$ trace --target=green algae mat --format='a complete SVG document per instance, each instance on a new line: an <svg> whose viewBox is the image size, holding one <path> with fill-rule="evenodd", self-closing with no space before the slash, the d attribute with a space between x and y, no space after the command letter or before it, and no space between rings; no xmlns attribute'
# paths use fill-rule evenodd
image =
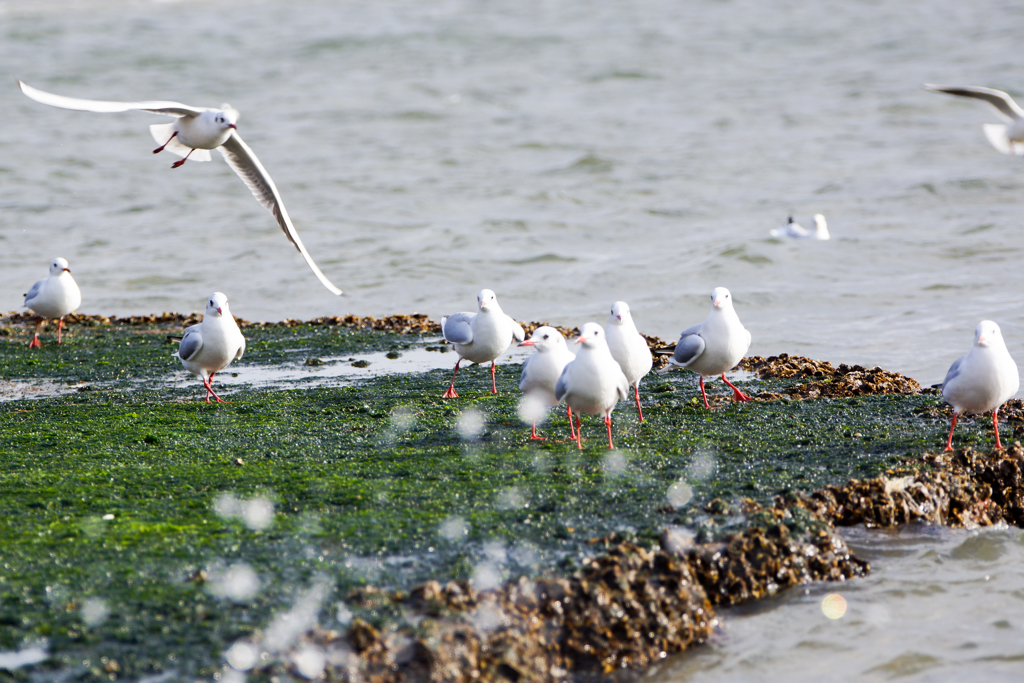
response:
<svg viewBox="0 0 1024 683"><path fill-rule="evenodd" d="M265 634L311 599L305 625L342 630L356 618L384 629L394 616L382 604L348 601L353 590L370 586L406 592L426 580L466 580L483 589L518 578L567 575L597 552L589 540L614 534L641 542L657 539L667 526L706 540L741 522L736 511L747 498L768 506L776 495L876 476L942 445L946 429L935 392L800 399L809 378L763 380L749 373L737 381L746 392L767 399L735 405L721 392L718 410L703 409L692 373L651 374L642 385L645 422L638 423L634 406L624 401L612 416L616 449L609 452L600 420L584 416L584 450L568 440L568 422L560 412L538 428L547 440L533 440L518 413L518 364L499 365L498 395L492 395L486 366L459 371L459 399L441 400L456 356L442 353L444 368L286 389L272 383L232 385L223 404L206 404L199 380L184 381L169 337L180 326L74 326L61 347L45 334L43 349L28 350L25 328L0 328L0 461L0 652L44 651L34 666L0 672L0 678L31 680L41 672L68 672L77 680L131 680L168 673L190 679L218 677L234 644L258 632ZM247 356L226 371L240 382L284 364L315 366L338 357L357 364L362 354L387 352L393 358L437 344L437 338L325 326L247 327ZM957 432L957 446L992 442L985 422L965 422ZM830 380L819 380L815 391L827 397Z"/></svg>

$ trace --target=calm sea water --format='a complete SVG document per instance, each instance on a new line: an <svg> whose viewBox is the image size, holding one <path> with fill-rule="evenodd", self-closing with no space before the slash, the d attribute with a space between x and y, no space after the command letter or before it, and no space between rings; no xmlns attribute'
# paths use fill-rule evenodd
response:
<svg viewBox="0 0 1024 683"><path fill-rule="evenodd" d="M83 313L124 314L199 310L210 291L225 291L237 316L255 320L421 311L435 317L472 307L478 289L490 286L513 317L572 325L603 319L613 300L628 300L641 330L669 338L706 315L713 286L729 286L758 354L785 352L896 369L929 384L940 381L951 361L969 348L975 324L986 317L1000 322L1011 352L1024 362L1024 269L1020 268L1024 160L998 155L983 138L981 124L998 120L988 105L921 91L922 82L988 85L1024 96L1019 60L1024 6L1007 1L909 3L610 0L606 2L219 0L169 2L0 0L0 60L9 78L0 93L0 310L14 310L54 256L67 257L84 294ZM674 680L745 679L767 658L776 678L822 676L943 681L963 670L1020 671L1020 536L1012 530L966 536L938 531L862 541L878 572L846 587L851 617L823 622L817 605L832 585L797 591L731 619L721 642L670 668ZM154 156L147 126L167 120L143 113L106 115L50 109L22 96L14 78L60 94L103 99L170 99L207 107L229 102L242 111L239 130L271 173L311 254L347 295L336 299L318 284L271 219L219 157L171 171L169 155ZM805 219L825 213L834 239L820 243L779 241L768 236L790 213Z"/></svg>

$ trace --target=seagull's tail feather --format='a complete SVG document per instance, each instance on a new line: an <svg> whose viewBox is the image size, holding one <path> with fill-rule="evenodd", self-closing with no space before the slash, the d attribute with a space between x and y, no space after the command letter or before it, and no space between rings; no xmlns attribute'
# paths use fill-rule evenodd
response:
<svg viewBox="0 0 1024 683"><path fill-rule="evenodd" d="M189 156L189 161L210 161L212 157L209 150L201 149L193 149L182 144L176 138L172 138L174 123L167 124L156 124L150 125L150 132L156 142L160 145L165 145L164 150L181 157Z"/></svg>
<svg viewBox="0 0 1024 683"><path fill-rule="evenodd" d="M1007 126L1003 124L983 124L983 129L987 139L996 150L1007 155L1020 155L1024 154L1024 145L1010 140L1007 134Z"/></svg>

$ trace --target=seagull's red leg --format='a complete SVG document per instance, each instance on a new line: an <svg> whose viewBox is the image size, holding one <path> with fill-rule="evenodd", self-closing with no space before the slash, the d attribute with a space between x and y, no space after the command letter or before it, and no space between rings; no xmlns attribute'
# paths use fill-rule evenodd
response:
<svg viewBox="0 0 1024 683"><path fill-rule="evenodd" d="M571 439L576 441L576 432L573 421L573 417L571 407L567 407L569 421L570 425Z"/></svg>
<svg viewBox="0 0 1024 683"><path fill-rule="evenodd" d="M495 381L495 372L496 368L495 361L492 360L491 374L492 380L492 395L497 393Z"/></svg>
<svg viewBox="0 0 1024 683"><path fill-rule="evenodd" d="M39 326L41 322L41 318L37 315L33 338L29 344L29 348L41 348L42 345L38 338L38 332Z"/></svg>
<svg viewBox="0 0 1024 683"><path fill-rule="evenodd" d="M704 384L703 380L703 376L699 376L699 384L706 409L713 409L713 407L709 405L707 398Z"/></svg>
<svg viewBox="0 0 1024 683"><path fill-rule="evenodd" d="M638 411L639 417L639 421L643 422L644 420L640 403L639 394L639 389L638 385L634 386L635 395L635 399Z"/></svg>
<svg viewBox="0 0 1024 683"><path fill-rule="evenodd" d="M546 437L544 437L536 435L536 423L534 422L533 424L532 433L530 438L533 440L546 440Z"/></svg>
<svg viewBox="0 0 1024 683"><path fill-rule="evenodd" d="M457 398L458 396L454 388L454 384L457 373L461 359L461 357L457 362L453 373L453 377L450 385L446 392L442 396L442 398Z"/></svg>
<svg viewBox="0 0 1024 683"><path fill-rule="evenodd" d="M998 427L998 407L993 412L993 423L995 435L996 443L996 449L1002 449L1000 442Z"/></svg>
<svg viewBox="0 0 1024 683"><path fill-rule="evenodd" d="M177 161L172 164L171 168L178 168L183 165L194 150L194 148L187 153L185 157Z"/></svg>
<svg viewBox="0 0 1024 683"><path fill-rule="evenodd" d="M608 437L609 449L615 449L612 441L611 424L610 415L606 415L604 419L605 423L607 427Z"/></svg>
<svg viewBox="0 0 1024 683"><path fill-rule="evenodd" d="M57 343L60 344L62 343L62 335L63 317L59 317L58 332L58 338Z"/></svg>
<svg viewBox="0 0 1024 683"><path fill-rule="evenodd" d="M176 130L164 144L153 150L153 153L156 154L162 152L174 137L178 135Z"/></svg>
<svg viewBox="0 0 1024 683"><path fill-rule="evenodd" d="M722 375L723 382L733 389L734 393L733 401L741 401L745 402L751 400L749 396L745 394L726 379L724 372Z"/></svg>
<svg viewBox="0 0 1024 683"><path fill-rule="evenodd" d="M954 412L952 420L951 428L949 434L945 451L949 451L953 450L952 443L952 438L955 427L957 423L958 413Z"/></svg>
<svg viewBox="0 0 1024 683"><path fill-rule="evenodd" d="M218 402L227 402L219 397L216 393L212 388L212 381L215 373L211 373L208 379L204 381L208 392L206 401L210 403L209 398L211 394Z"/></svg>

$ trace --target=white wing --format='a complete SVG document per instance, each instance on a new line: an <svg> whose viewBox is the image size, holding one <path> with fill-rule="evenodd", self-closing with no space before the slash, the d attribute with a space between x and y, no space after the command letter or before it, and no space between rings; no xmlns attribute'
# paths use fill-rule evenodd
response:
<svg viewBox="0 0 1024 683"><path fill-rule="evenodd" d="M525 331L520 324L510 317L509 319L513 326L513 339L517 342L521 342L525 340L526 336Z"/></svg>
<svg viewBox="0 0 1024 683"><path fill-rule="evenodd" d="M18 80L18 84L23 93L35 101L55 107L73 110L106 113L113 113L136 110L178 117L186 116L191 117L200 114L204 109L190 106L171 101L157 101L123 102L93 100L65 97L45 92L32 87Z"/></svg>
<svg viewBox="0 0 1024 683"><path fill-rule="evenodd" d="M336 295L342 294L342 290L338 288L322 273L306 250L293 225L277 189L269 175L251 150L238 135L236 130L223 145L217 148L222 154L229 165L244 182L259 202L274 215L289 241L297 248L311 270L326 288Z"/></svg>
<svg viewBox="0 0 1024 683"><path fill-rule="evenodd" d="M977 86L949 86L927 84L923 85L926 90L979 99L990 103L1005 117L1010 121L1024 118L1024 112L1007 93L994 89Z"/></svg>

